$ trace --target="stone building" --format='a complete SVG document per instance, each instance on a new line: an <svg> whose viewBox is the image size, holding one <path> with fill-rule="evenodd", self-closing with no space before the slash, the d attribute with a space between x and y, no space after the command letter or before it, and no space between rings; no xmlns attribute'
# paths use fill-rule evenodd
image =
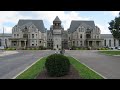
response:
<svg viewBox="0 0 120 90"><path fill-rule="evenodd" d="M43 20L22 20L24 19L19 20L17 25L15 25L12 29L12 34L0 34L0 46L10 47L19 48L26 48L37 47L41 46L46 47L50 49L63 49L61 48L68 49L72 47L72 46L79 47L90 47L94 49L96 48L105 47L116 47L120 46L120 40L114 39L112 35L113 34L101 34L101 31L99 27L95 25L95 22L93 21L76 20L72 20L70 26L68 30L64 30L64 27L62 26L62 22L57 15L56 17L53 21L53 23L50 27L50 30L47 30L44 26ZM7 41L7 45L6 43Z"/></svg>
<svg viewBox="0 0 120 90"><path fill-rule="evenodd" d="M19 20L17 25L15 25L12 29L12 37L10 38L9 39L11 43L11 47L18 48L24 48L37 47L41 46L48 47L46 46L47 42L46 43L47 35L47 29L45 28L42 20Z"/></svg>
<svg viewBox="0 0 120 90"><path fill-rule="evenodd" d="M95 48L102 47L102 43L103 39L102 40L100 35L101 33L99 27L95 26L95 25L94 21L84 21L76 20L72 20L70 26L70 28L68 30L68 46L69 48L73 46L80 47L91 47Z"/></svg>
<svg viewBox="0 0 120 90"><path fill-rule="evenodd" d="M50 30L47 31L47 47L53 49L59 49L66 48L64 49L68 48L68 41L67 30L66 32L61 24L62 23L58 16L54 19L53 24L52 26L51 24Z"/></svg>
<svg viewBox="0 0 120 90"><path fill-rule="evenodd" d="M0 34L0 48L2 46L6 47L10 47L10 43L9 38L11 38L12 34L6 33L2 34Z"/></svg>

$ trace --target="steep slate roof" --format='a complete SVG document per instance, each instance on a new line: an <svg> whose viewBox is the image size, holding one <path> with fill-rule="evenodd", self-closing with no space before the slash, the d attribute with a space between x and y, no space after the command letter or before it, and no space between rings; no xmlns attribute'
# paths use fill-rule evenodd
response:
<svg viewBox="0 0 120 90"><path fill-rule="evenodd" d="M21 26L28 23L30 24L28 24L29 26L32 22L38 29L39 30L42 32L46 32L44 31L46 30L44 26L43 20L28 20L20 19L18 22L18 26ZM31 23L30 23L30 22L31 22Z"/></svg>
<svg viewBox="0 0 120 90"><path fill-rule="evenodd" d="M72 33L73 32L82 24L84 23L92 27L92 28L96 28L95 27L94 21L86 21L76 20L72 20L71 23L70 27L68 31Z"/></svg>
<svg viewBox="0 0 120 90"><path fill-rule="evenodd" d="M104 38L102 39L107 38L113 38L113 35L111 34L101 34L101 38Z"/></svg>
<svg viewBox="0 0 120 90"><path fill-rule="evenodd" d="M57 15L55 19L53 20L55 21L60 21L61 23L61 21Z"/></svg>

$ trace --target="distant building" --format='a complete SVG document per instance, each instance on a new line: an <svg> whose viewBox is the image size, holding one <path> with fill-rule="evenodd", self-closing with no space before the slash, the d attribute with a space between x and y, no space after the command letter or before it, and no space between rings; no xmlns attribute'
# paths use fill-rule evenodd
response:
<svg viewBox="0 0 120 90"><path fill-rule="evenodd" d="M58 15L53 21L53 25L51 25L50 30L47 30L44 26L43 20L22 20L24 19L19 20L17 25L15 25L12 29L12 34L0 34L0 46L10 47L19 48L26 48L37 47L41 46L46 47L50 49L56 49L58 50L64 48L64 49L68 49L72 47L72 46L79 47L90 47L94 49L94 48L107 47L116 47L120 46L120 40L114 39L112 35L113 34L101 34L101 31L99 27L95 25L94 21L75 20L72 20L70 26L68 30L64 30L64 27L62 26L62 22L59 18Z"/></svg>
<svg viewBox="0 0 120 90"><path fill-rule="evenodd" d="M0 46L9 47L11 46L9 39L10 38L12 37L12 34L8 34L4 33L5 34L0 34Z"/></svg>

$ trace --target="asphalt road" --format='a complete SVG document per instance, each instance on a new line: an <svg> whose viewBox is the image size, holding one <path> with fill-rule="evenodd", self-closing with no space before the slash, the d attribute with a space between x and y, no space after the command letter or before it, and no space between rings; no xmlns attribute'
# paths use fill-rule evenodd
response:
<svg viewBox="0 0 120 90"><path fill-rule="evenodd" d="M70 50L66 51L66 55L68 55L72 56L76 58L81 62L85 64L102 75L108 79L120 79L120 56L111 56L98 53L98 51L94 50L77 50L73 51L75 50L68 51Z"/></svg>
<svg viewBox="0 0 120 90"><path fill-rule="evenodd" d="M34 51L28 50L30 51L26 51L22 50L24 51L18 51L19 53L11 55L0 57L0 79L10 79L12 78L20 72L26 68L40 58L44 56L50 55L50 54L54 53L54 51L46 50L40 51L42 50L37 51L39 50Z"/></svg>

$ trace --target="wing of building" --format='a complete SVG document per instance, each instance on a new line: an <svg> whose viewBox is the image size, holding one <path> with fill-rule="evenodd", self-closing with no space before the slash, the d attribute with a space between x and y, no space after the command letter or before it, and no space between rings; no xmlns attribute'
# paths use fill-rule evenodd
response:
<svg viewBox="0 0 120 90"><path fill-rule="evenodd" d="M36 20L20 19L17 24L12 29L12 34L0 34L0 46L4 45L6 47L12 47L21 49L24 48L34 48L39 47L41 46L46 47L50 49L60 49L65 48L63 49L68 49L74 46L77 47L90 47L94 49L102 47L116 47L120 46L120 40L114 39L115 38L111 35L113 34L101 34L101 31L99 27L95 25L95 22L91 20L87 21L88 20L72 20L70 26L68 30L64 30L64 28L61 21L57 15L56 17L53 21L53 23L48 31L44 25L43 20ZM7 45L6 43L7 41Z"/></svg>
<svg viewBox="0 0 120 90"><path fill-rule="evenodd" d="M47 35L47 30L44 26L43 20L22 20L22 19L18 21L18 24L13 27L12 32L12 38L9 39L11 43L11 47L22 49L23 48L32 48L41 46L48 47L46 46L47 42L46 43Z"/></svg>

